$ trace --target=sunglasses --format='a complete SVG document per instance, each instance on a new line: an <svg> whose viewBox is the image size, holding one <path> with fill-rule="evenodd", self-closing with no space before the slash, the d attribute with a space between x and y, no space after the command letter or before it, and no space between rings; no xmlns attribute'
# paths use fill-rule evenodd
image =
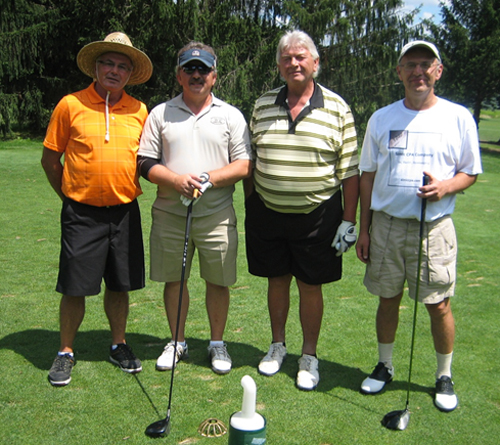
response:
<svg viewBox="0 0 500 445"><path fill-rule="evenodd" d="M206 75L210 73L213 69L212 67L208 67L202 64L200 65L186 65L182 67L182 69L186 74L190 75L192 74L197 70L199 74L204 75Z"/></svg>

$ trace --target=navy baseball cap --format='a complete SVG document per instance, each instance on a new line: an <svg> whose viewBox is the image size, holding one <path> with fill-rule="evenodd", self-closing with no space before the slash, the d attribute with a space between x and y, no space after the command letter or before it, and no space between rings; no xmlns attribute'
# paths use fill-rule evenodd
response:
<svg viewBox="0 0 500 445"><path fill-rule="evenodd" d="M196 60L201 62L209 68L215 67L216 62L215 57L207 51L200 49L196 48L192 48L182 53L179 57L178 66L182 67L188 63Z"/></svg>

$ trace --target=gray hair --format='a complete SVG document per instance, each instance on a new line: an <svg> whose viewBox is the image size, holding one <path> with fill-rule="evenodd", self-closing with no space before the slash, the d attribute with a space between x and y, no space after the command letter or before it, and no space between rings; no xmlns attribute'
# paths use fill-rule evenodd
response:
<svg viewBox="0 0 500 445"><path fill-rule="evenodd" d="M292 31L287 31L281 38L279 42L277 50L276 57L277 64L279 64L282 53L287 49L296 47L301 48L307 49L310 53L314 60L319 59L319 54L316 46L310 36L304 32L299 30L294 30ZM319 72L319 64L318 66L318 70L314 73L313 77L317 76Z"/></svg>

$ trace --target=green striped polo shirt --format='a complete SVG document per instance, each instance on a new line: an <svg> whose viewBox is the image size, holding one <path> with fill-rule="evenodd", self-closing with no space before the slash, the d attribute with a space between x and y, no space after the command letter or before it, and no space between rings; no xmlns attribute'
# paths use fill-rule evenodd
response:
<svg viewBox="0 0 500 445"><path fill-rule="evenodd" d="M340 96L316 83L315 90L308 104L293 122L289 116L286 86L267 92L256 101L250 125L255 163L254 178L255 188L267 207L280 213L309 213L329 199L339 190L342 180L358 174L358 149L354 121L350 108Z"/></svg>

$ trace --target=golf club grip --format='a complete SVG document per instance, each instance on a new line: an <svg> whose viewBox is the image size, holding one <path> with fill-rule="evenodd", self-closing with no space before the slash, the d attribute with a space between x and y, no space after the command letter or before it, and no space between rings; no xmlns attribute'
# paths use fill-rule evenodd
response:
<svg viewBox="0 0 500 445"><path fill-rule="evenodd" d="M200 195L200 193L199 189L195 188L193 191L193 199L197 199Z"/></svg>
<svg viewBox="0 0 500 445"><path fill-rule="evenodd" d="M421 211L421 221L425 221L426 215L426 210L427 198L423 198L422 200ZM430 178L429 176L424 174L423 177L423 186L428 185L430 180ZM421 236L423 235L423 231L420 235ZM422 225L421 228L423 229Z"/></svg>

